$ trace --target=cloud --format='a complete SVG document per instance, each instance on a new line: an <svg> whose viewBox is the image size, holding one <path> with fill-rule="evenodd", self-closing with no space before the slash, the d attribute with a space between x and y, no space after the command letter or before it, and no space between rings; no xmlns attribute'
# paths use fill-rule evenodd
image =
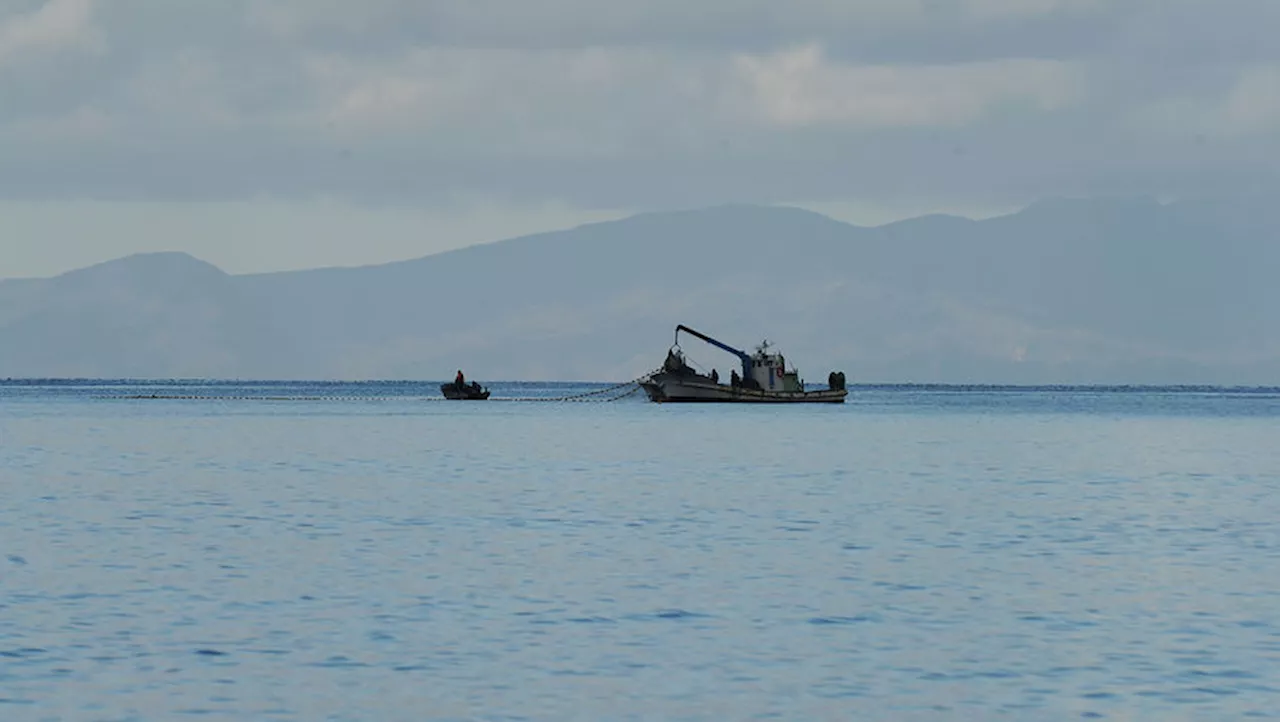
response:
<svg viewBox="0 0 1280 722"><path fill-rule="evenodd" d="M764 55L675 52L644 48L521 49L438 47L411 48L397 55L368 58L329 53L302 55L300 83L306 103L288 117L259 114L245 122L277 123L355 143L372 137L413 139L419 147L492 155L626 156L660 147L687 147L718 137L755 131L753 120L768 126L838 125L850 129L965 125L1001 108L1052 112L1077 101L1085 91L1080 69L1056 60L1016 59L947 65L852 65L828 61L816 45ZM208 122L238 114L217 99L233 104L235 94L213 62L187 53L135 85L150 111L176 109ZM627 147L638 131L642 131L649 148Z"/></svg>
<svg viewBox="0 0 1280 722"><path fill-rule="evenodd" d="M1273 132L1280 124L1280 65L1266 65L1243 70L1228 94L1222 110L1222 120L1229 131L1241 133Z"/></svg>
<svg viewBox="0 0 1280 722"><path fill-rule="evenodd" d="M786 126L829 124L868 128L918 127L965 125L978 119L1003 102L1025 101L1037 110L1052 111L1066 106L1083 94L1083 79L1075 68L1058 61L1016 59L946 65L908 66L852 66L826 63L819 47L811 46L766 56L741 56L736 59L737 70L750 88L759 114L768 122Z"/></svg>
<svg viewBox="0 0 1280 722"><path fill-rule="evenodd" d="M1106 7L1106 0L966 0L963 5L968 14L981 18L987 18L1011 16L1032 16L1059 13L1081 13L1096 12Z"/></svg>
<svg viewBox="0 0 1280 722"><path fill-rule="evenodd" d="M12 123L9 128L10 135L23 137L31 141L43 143L60 143L71 141L101 140L108 137L113 127L112 119L99 109L86 105L81 105L59 116L41 118L37 120L23 120Z"/></svg>
<svg viewBox="0 0 1280 722"><path fill-rule="evenodd" d="M842 37L934 31L940 23L952 31L957 23L971 26L987 22L1092 14L1106 8L1106 0L800 0L780 3L769 0L713 0L693 4L684 0L650 0L640 3L611 3L606 6L595 0L539 0L531 3L508 0L367 0L357 3L340 0L248 0L244 10L247 24L256 30L292 40L321 38L335 44L363 37L414 37L417 42L464 47L572 48L605 45L692 46L696 47L792 44L808 39L832 42Z"/></svg>
<svg viewBox="0 0 1280 722"><path fill-rule="evenodd" d="M1280 47L1269 35L1280 20L1280 4L1269 0L803 0L669 0L601 5L595 0L227 0L219 2L26 0L0 22L0 198L128 197L136 200L340 197L362 203L437 203L454 193L614 209L745 201L890 203L917 206L923 198L947 206L1017 204L1039 194L1201 192L1268 182L1262 165L1280 149L1275 67L1280 67Z"/></svg>
<svg viewBox="0 0 1280 722"><path fill-rule="evenodd" d="M30 56L70 49L81 50L100 50L102 40L92 22L94 0L47 0L29 12L12 14L7 17L0 15L0 68Z"/></svg>
<svg viewBox="0 0 1280 722"><path fill-rule="evenodd" d="M414 139L414 143L451 155L461 152L481 156L594 157L627 155L629 136L642 129L665 144L692 124L716 123L710 116L730 80L724 59L672 56L645 49L595 48L550 50L453 48L415 48L395 58L361 61L335 56L312 57L307 60L307 76L318 103L311 120L345 139L354 140L374 134ZM669 112L676 107L690 111L685 119Z"/></svg>
<svg viewBox="0 0 1280 722"><path fill-rule="evenodd" d="M1203 140L1211 137L1218 140L1274 138L1280 123L1280 64L1252 64L1233 67L1208 88L1197 93L1181 89L1154 98L1130 111L1126 117L1127 124L1137 130L1147 131L1171 138L1197 138Z"/></svg>

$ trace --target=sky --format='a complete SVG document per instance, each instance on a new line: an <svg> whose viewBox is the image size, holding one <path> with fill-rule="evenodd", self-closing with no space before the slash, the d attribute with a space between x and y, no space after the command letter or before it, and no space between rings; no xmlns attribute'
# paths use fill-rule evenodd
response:
<svg viewBox="0 0 1280 722"><path fill-rule="evenodd" d="M988 217L1048 196L1149 195L1166 199L1280 190L1280 1L1247 0L585 0L0 0L0 277L44 276L139 251L184 250L233 272L386 262L501 238L657 210L731 203L777 203L811 208L851 222L874 224L931 211Z"/></svg>

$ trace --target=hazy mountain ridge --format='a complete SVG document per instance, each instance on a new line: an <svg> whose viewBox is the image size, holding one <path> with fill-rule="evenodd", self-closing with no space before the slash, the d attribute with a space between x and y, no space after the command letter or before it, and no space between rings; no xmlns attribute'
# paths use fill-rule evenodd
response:
<svg viewBox="0 0 1280 722"><path fill-rule="evenodd" d="M1280 216L1264 202L1202 201L1163 205L1147 199L1045 200L1013 215L979 221L935 214L868 229L793 208L734 206L641 215L376 266L233 276L184 254L153 254L122 259L47 279L0 281L0 376L360 378L443 378L460 366L477 378L617 379L633 377L660 362L676 323L686 323L746 349L767 336L813 381L840 367L852 380L1021 383L1275 383L1280 376L1280 291L1270 278L1280 266ZM694 341L684 345L703 364L729 368L731 357Z"/></svg>

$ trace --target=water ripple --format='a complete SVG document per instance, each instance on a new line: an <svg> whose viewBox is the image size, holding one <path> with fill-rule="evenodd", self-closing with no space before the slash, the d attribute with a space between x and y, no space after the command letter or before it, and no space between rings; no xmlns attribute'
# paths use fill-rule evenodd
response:
<svg viewBox="0 0 1280 722"><path fill-rule="evenodd" d="M1274 440L1280 400L1135 391L1035 394L1005 390L860 390L861 400L845 409L674 408L643 404L543 408L380 401L377 410L340 403L193 404L79 399L73 386L0 398L5 496L0 502L0 719L650 719L1227 719L1275 717L1280 704L1280 484L1280 447Z"/></svg>

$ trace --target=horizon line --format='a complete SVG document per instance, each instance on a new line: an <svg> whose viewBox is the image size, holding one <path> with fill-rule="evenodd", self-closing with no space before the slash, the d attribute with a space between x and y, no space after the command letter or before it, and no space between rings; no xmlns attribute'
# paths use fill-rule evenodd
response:
<svg viewBox="0 0 1280 722"><path fill-rule="evenodd" d="M941 390L1008 391L1067 390L1098 391L1227 391L1265 393L1280 393L1280 386L1248 384L1144 383L1093 382L1085 383L1041 383L1031 384L976 382L880 382L847 383L847 388L870 390ZM84 385L135 386L164 385L304 385L383 385L432 384L447 383L450 379L277 379L174 377L0 377L0 386ZM491 380L480 382L484 385L617 385L635 382L610 380Z"/></svg>

